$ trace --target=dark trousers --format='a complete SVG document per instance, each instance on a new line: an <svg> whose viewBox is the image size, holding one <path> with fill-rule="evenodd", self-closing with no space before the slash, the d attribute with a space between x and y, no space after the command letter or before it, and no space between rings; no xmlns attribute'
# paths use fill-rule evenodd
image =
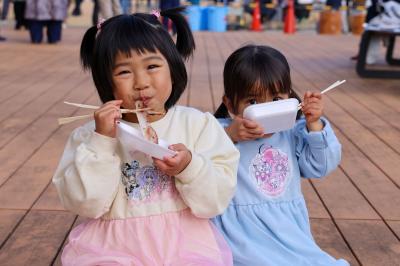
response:
<svg viewBox="0 0 400 266"><path fill-rule="evenodd" d="M32 44L33 43L41 43L43 38L43 27L46 26L47 28L47 39L48 43L55 43L61 40L62 26L62 21L48 20L49 21L30 20L29 23L29 27L31 39Z"/></svg>
<svg viewBox="0 0 400 266"><path fill-rule="evenodd" d="M15 1L13 5L14 7L14 11L16 22L15 28L18 29L19 29L23 26L27 28L27 23L24 16L25 12L26 2Z"/></svg>

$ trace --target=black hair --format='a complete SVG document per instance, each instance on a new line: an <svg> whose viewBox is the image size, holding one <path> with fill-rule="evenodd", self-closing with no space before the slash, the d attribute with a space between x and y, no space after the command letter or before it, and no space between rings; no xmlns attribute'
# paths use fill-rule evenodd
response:
<svg viewBox="0 0 400 266"><path fill-rule="evenodd" d="M252 95L264 95L268 93L274 96L280 93L289 95L289 98L295 98L301 101L296 93L292 89L289 65L284 55L272 47L260 45L246 45L233 52L228 58L225 64L223 73L224 83L224 95L229 99L232 104L233 111L236 113L240 100L244 99ZM228 109L223 102L214 114L218 118L225 118L229 117ZM300 112L297 116L299 119Z"/></svg>
<svg viewBox="0 0 400 266"><path fill-rule="evenodd" d="M81 64L85 70L91 70L93 79L100 98L103 103L115 99L113 93L114 85L112 79L112 72L115 62L115 58L118 53L122 53L131 56L132 49L138 53L153 52L159 51L167 60L171 74L172 84L172 91L164 106L166 111L175 104L185 89L187 84L187 75L184 60L189 58L192 54L195 48L194 38L187 22L185 18L182 14L184 7L179 7L166 10L160 12L161 16L170 18L175 25L177 32L177 40L175 44L167 30L163 26L155 15L151 14L137 13L129 15L121 15L113 17L103 22L99 29L95 26L88 29L83 38L81 45L80 52Z"/></svg>

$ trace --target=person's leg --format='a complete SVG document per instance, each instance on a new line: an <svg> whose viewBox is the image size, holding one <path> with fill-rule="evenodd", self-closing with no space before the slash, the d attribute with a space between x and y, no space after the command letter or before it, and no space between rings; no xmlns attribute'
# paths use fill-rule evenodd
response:
<svg viewBox="0 0 400 266"><path fill-rule="evenodd" d="M61 40L62 26L62 21L56 20L51 20L47 22L47 33L48 43L56 43L60 41Z"/></svg>
<svg viewBox="0 0 400 266"><path fill-rule="evenodd" d="M112 4L112 10L113 16L119 15L122 14L122 9L120 4L120 0L111 0Z"/></svg>
<svg viewBox="0 0 400 266"><path fill-rule="evenodd" d="M82 0L75 0L75 7L72 13L73 16L79 16L81 15L81 11L80 7L82 2Z"/></svg>
<svg viewBox="0 0 400 266"><path fill-rule="evenodd" d="M19 1L15 1L13 5L14 5L14 13L16 21L15 29L19 29L23 26L27 27L26 26L25 17L24 19L25 7L26 3L24 2Z"/></svg>
<svg viewBox="0 0 400 266"><path fill-rule="evenodd" d="M97 25L98 22L99 8L98 0L93 0L93 8L92 19L92 23L93 25Z"/></svg>
<svg viewBox="0 0 400 266"><path fill-rule="evenodd" d="M6 20L8 15L9 5L10 0L3 0L3 3L1 15L1 20Z"/></svg>
<svg viewBox="0 0 400 266"><path fill-rule="evenodd" d="M31 40L32 43L40 43L42 42L43 34L43 27L44 23L43 21L35 20L29 20L29 28Z"/></svg>
<svg viewBox="0 0 400 266"><path fill-rule="evenodd" d="M123 14L128 14L130 13L130 9L129 6L130 0L120 0L120 4L121 8Z"/></svg>
<svg viewBox="0 0 400 266"><path fill-rule="evenodd" d="M111 0L97 0L99 9L99 12L100 18L105 19L111 18L113 16L112 11L112 7Z"/></svg>

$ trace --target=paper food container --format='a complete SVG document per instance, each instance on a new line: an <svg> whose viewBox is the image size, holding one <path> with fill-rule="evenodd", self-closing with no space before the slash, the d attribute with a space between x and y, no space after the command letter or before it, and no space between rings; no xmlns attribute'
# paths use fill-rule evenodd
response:
<svg viewBox="0 0 400 266"><path fill-rule="evenodd" d="M258 104L251 105L245 108L243 115L244 118L255 121L262 125L265 134L273 133L289 129L293 127L296 121L296 117L298 109L299 101L294 98Z"/></svg>
<svg viewBox="0 0 400 266"><path fill-rule="evenodd" d="M139 151L161 160L165 157L172 157L177 154L175 151L168 149L168 143L160 139L159 140L159 144L156 144L145 139L140 131L129 125L123 122L119 122L117 125L117 137L123 146L129 150L134 151Z"/></svg>

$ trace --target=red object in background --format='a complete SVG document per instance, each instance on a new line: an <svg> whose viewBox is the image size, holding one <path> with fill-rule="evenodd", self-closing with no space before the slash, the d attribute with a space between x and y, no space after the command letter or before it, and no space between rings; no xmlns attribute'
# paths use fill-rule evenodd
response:
<svg viewBox="0 0 400 266"><path fill-rule="evenodd" d="M285 18L284 31L284 33L290 34L294 34L296 30L296 21L294 9L294 0L288 0L288 6Z"/></svg>
<svg viewBox="0 0 400 266"><path fill-rule="evenodd" d="M254 10L253 8L253 13L252 30L255 31L261 31L261 20L260 5L259 0L256 0Z"/></svg>

